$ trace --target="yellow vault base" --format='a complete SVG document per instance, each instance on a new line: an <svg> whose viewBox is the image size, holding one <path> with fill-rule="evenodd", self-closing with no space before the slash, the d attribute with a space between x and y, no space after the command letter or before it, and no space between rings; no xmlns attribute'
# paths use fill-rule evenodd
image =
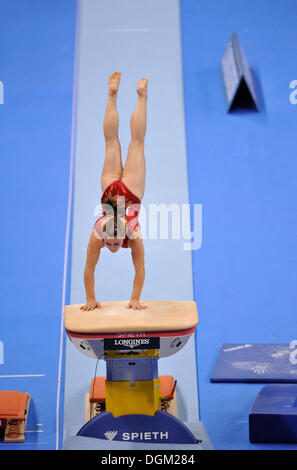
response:
<svg viewBox="0 0 297 470"><path fill-rule="evenodd" d="M105 411L110 411L115 417L124 414L149 414L154 415L159 408L178 418L178 410L176 393L171 394L174 381L172 376L161 376L153 381L139 381L134 389L129 382L121 382L122 387L112 387L116 383L109 382L103 377L98 377L94 378L90 388L90 393L85 394L85 423L99 414ZM109 387L109 400L116 405L111 405L109 409L107 403L106 386ZM120 383L116 382L117 386ZM152 386L153 382L156 385ZM156 411L151 410L156 408Z"/></svg>
<svg viewBox="0 0 297 470"><path fill-rule="evenodd" d="M124 414L144 414L154 416L157 410L161 409L160 396L160 379L153 379L155 380L140 381L136 381L134 385L131 385L130 381L112 382L114 381L106 381L105 389L106 397L106 410L112 413L115 418Z"/></svg>

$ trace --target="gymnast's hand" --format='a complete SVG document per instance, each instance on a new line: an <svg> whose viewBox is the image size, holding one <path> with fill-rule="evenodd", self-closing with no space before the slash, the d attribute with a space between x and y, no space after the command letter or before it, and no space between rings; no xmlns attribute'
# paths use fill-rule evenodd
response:
<svg viewBox="0 0 297 470"><path fill-rule="evenodd" d="M139 300L133 299L131 299L127 307L126 308L128 309L133 308L131 309L138 310L145 309L148 307L139 303Z"/></svg>
<svg viewBox="0 0 297 470"><path fill-rule="evenodd" d="M97 308L101 308L101 306L99 302L98 302L94 299L95 300L90 300L86 302L86 304L81 306L80 309L86 311L91 311Z"/></svg>

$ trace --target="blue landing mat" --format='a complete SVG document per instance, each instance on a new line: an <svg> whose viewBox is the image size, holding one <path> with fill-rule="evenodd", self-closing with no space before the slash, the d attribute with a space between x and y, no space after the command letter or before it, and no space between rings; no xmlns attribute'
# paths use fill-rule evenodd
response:
<svg viewBox="0 0 297 470"><path fill-rule="evenodd" d="M249 415L249 433L250 441L254 443L260 442L283 443L297 443L297 384L270 384L263 387L256 399Z"/></svg>
<svg viewBox="0 0 297 470"><path fill-rule="evenodd" d="M224 344L221 349L215 366L211 376L211 382L235 382L272 383L272 382L283 383L297 383L297 371L296 356L296 352L287 344Z"/></svg>

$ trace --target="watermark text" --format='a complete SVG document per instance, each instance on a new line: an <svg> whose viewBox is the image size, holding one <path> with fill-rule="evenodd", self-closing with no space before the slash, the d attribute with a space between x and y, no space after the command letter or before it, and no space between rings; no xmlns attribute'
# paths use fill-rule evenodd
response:
<svg viewBox="0 0 297 470"><path fill-rule="evenodd" d="M0 364L4 364L4 346L2 341L0 341Z"/></svg>
<svg viewBox="0 0 297 470"><path fill-rule="evenodd" d="M102 204L102 212L106 219L106 225L108 234L108 238L113 238L112 234L116 226L118 234L121 232L125 214L129 219L129 227L135 227L138 222L141 229L141 235L142 239L155 240L183 240L183 250L197 250L201 248L202 244L202 204L180 204L174 203L168 204L164 203L143 205L137 204L133 204L125 208L125 200L122 200L122 196L117 197L117 207L107 204ZM100 214L100 209L98 205L93 212L96 217ZM133 239L135 235L132 232L126 231L128 237Z"/></svg>
<svg viewBox="0 0 297 470"><path fill-rule="evenodd" d="M296 365L297 363L297 340L292 340L290 344L290 349L294 350L290 353L290 358L289 356L290 362L291 364Z"/></svg>
<svg viewBox="0 0 297 470"><path fill-rule="evenodd" d="M289 100L291 104L297 104L297 80L292 80L289 85L291 89L293 89L294 90L290 93Z"/></svg>

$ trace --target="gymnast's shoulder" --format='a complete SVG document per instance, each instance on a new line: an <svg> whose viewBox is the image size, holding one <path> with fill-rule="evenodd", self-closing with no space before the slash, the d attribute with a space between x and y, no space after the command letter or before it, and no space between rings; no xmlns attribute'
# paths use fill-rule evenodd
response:
<svg viewBox="0 0 297 470"><path fill-rule="evenodd" d="M129 237L128 238L128 247L133 249L141 245L142 247L143 245L143 240L141 230L139 226L136 226L131 236Z"/></svg>
<svg viewBox="0 0 297 470"><path fill-rule="evenodd" d="M100 249L104 247L104 240L102 235L101 237L95 229L93 229L91 233L89 241L88 248L92 249Z"/></svg>

